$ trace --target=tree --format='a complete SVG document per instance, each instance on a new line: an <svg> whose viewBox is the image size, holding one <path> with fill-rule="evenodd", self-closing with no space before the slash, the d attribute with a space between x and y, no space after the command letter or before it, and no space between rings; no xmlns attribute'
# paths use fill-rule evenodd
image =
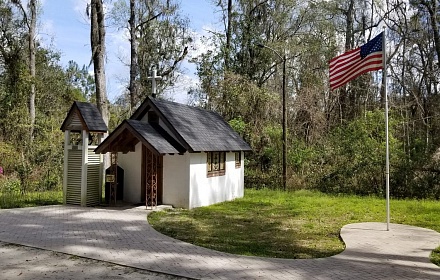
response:
<svg viewBox="0 0 440 280"><path fill-rule="evenodd" d="M136 83L137 83L136 79L138 75L137 55L136 44L136 28L135 5L135 0L130 0L130 17L129 21L130 39L130 80L129 84L130 104L130 108L132 109L136 106L137 87Z"/></svg>
<svg viewBox="0 0 440 280"><path fill-rule="evenodd" d="M417 7L421 13L427 13L427 26L430 30L432 32L435 50L437 57L437 63L440 68L440 37L438 25L439 25L438 9L439 1L437 0L428 1L424 0L411 0L411 4Z"/></svg>
<svg viewBox="0 0 440 280"><path fill-rule="evenodd" d="M110 13L112 23L121 28L128 28L130 35L130 83L128 87L130 96L130 102L132 109L141 100L150 94L150 89L148 77L151 73L151 68L156 67L158 75L165 78L158 86L159 95L166 88L174 85L178 77L179 67L181 63L186 57L188 53L188 44L192 42L191 34L188 27L188 20L179 14L179 6L176 2L171 0L137 1L130 0L129 7L126 0L120 0L115 3Z"/></svg>
<svg viewBox="0 0 440 280"><path fill-rule="evenodd" d="M59 54L43 47L35 43L35 73L39 73L34 79L30 79L29 62L29 45L22 42L28 42L29 36L29 29L23 14L23 7L8 1L0 1L0 116L0 140L2 144L0 148L0 163L6 167L8 180L14 180L22 193L31 190L42 190L55 189L60 186L62 171L62 153L60 149L63 139L62 133L58 128L73 100L82 99L72 81L59 64ZM32 84L35 90L35 118L32 147L29 142L29 93ZM10 157L5 161L4 156Z"/></svg>
<svg viewBox="0 0 440 280"><path fill-rule="evenodd" d="M90 7L91 29L91 34L90 38L91 44L92 60L94 68L94 72L96 91L96 99L97 107L101 114L105 123L108 125L109 119L109 114L107 96L106 90L105 67L105 17L103 4L103 0L91 0Z"/></svg>
<svg viewBox="0 0 440 280"><path fill-rule="evenodd" d="M37 14L37 0L28 0L28 11L26 11L22 4L20 0L13 0L12 2L18 6L22 10L24 21L28 29L28 52L29 56L28 65L30 77L30 82L29 105L29 117L30 121L29 136L29 144L33 144L32 143L34 136L34 130L36 113L35 104L35 78L36 74L35 57L35 45Z"/></svg>
<svg viewBox="0 0 440 280"><path fill-rule="evenodd" d="M65 71L68 78L70 84L78 90L81 96L79 99L84 100L95 103L96 102L95 93L95 84L94 77L89 74L87 65L83 65L81 69L75 61L69 61L68 65Z"/></svg>

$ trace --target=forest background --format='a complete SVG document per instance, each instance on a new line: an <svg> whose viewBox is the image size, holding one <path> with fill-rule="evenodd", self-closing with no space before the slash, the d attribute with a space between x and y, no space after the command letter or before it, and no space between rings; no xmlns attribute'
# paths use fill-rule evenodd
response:
<svg viewBox="0 0 440 280"><path fill-rule="evenodd" d="M208 50L193 58L200 84L186 92L190 104L213 110L221 114L251 146L254 151L246 155L245 187L274 188L282 187L282 111L281 100L283 61L270 48L258 48L257 44L264 44L286 58L287 126L287 189L292 190L307 188L326 192L383 196L385 189L385 147L384 92L380 85L381 71L364 75L335 91L329 91L328 74L328 61L342 52L363 44L386 28L389 96L390 102L390 194L396 198L440 198L440 129L439 70L440 64L439 1L355 0L344 1L330 0L218 0L211 3L216 7L223 30L210 32L204 39ZM180 81L177 71L192 49L188 47L194 39L188 27L191 19L182 16L179 3L173 0L91 0L83 12L91 19L91 42L90 65L80 66L73 61L63 68L58 51L39 43L36 28L39 16L39 1L0 0L0 166L4 169L0 179L0 192L18 192L59 190L62 184L63 138L60 126L74 100L95 102L108 122L110 131L131 114L150 92L151 87L147 78L153 66L166 79L158 86L161 94ZM130 40L130 81L121 83L126 89L112 103L108 101L105 87L102 83L103 67L105 63L105 29L108 25L127 30Z"/></svg>

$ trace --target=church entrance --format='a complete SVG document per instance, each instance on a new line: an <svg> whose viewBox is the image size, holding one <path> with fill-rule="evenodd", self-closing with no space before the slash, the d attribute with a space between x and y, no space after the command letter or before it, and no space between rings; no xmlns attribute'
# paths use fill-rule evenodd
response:
<svg viewBox="0 0 440 280"><path fill-rule="evenodd" d="M144 145L142 145L141 172L141 192L142 202L145 202L146 207L154 207L162 203L163 183L163 156L156 154L149 149Z"/></svg>
<svg viewBox="0 0 440 280"><path fill-rule="evenodd" d="M108 204L112 203L116 204L116 201L123 201L124 185L124 170L119 166L117 164L116 154L112 153L111 156L111 160L112 165L108 168L107 168L105 172L106 176L105 189L105 203Z"/></svg>

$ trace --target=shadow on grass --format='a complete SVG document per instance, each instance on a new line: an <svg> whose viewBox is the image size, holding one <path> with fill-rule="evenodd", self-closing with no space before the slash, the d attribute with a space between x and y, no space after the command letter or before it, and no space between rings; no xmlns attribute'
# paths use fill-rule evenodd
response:
<svg viewBox="0 0 440 280"><path fill-rule="evenodd" d="M383 218L383 199L372 197L338 196L324 195L320 193L300 191L288 193L284 192L261 190L247 190L246 196L241 199L191 210L173 210L167 213L155 213L148 217L152 226L159 231L174 238L204 247L235 254L281 258L320 258L336 255L344 250L344 244L339 235L342 227L347 224L363 222L381 222ZM440 215L438 201L392 200L393 214L393 223L413 225L440 231L439 223ZM436 258L440 254L434 252L431 257L432 262L437 264Z"/></svg>
<svg viewBox="0 0 440 280"><path fill-rule="evenodd" d="M332 256L341 252L343 248L337 233L332 236L327 236L326 239L333 239L335 243L340 243L340 247L310 244L318 237L314 236L308 236L298 227L302 227L295 218L298 214L294 207L290 209L267 202L240 201L226 204L220 204L210 207L197 208L189 211L180 209L149 214L149 222L155 229L164 234L183 241L211 249L240 255L295 259L300 258L316 258Z"/></svg>

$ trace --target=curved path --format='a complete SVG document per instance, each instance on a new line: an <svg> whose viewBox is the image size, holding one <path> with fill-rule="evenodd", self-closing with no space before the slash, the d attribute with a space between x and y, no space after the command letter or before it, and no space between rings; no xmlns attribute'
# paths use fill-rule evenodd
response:
<svg viewBox="0 0 440 280"><path fill-rule="evenodd" d="M296 260L250 257L241 256L219 252L199 247L170 238L155 231L146 221L146 211L138 209L105 209L64 206L49 206L45 207L0 210L0 241L45 249L153 271L199 279L440 279L440 268L429 262L430 252L440 244L440 233L431 230L409 226L393 224L388 232L384 223L364 223L345 225L341 231L341 236L346 244L346 251L333 257L318 259Z"/></svg>

